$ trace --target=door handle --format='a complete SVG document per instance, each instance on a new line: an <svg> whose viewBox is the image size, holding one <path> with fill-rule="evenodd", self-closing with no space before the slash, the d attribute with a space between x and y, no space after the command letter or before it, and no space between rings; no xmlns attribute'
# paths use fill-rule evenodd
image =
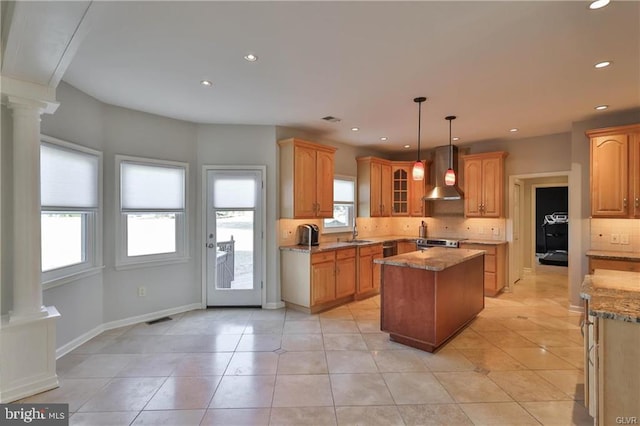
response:
<svg viewBox="0 0 640 426"><path fill-rule="evenodd" d="M215 245L213 243L212 243L205 244L206 247L212 249L210 248L214 248Z"/></svg>

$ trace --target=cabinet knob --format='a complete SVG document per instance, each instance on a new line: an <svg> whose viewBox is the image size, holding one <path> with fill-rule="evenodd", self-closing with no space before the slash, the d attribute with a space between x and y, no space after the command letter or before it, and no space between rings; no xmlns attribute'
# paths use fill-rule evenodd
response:
<svg viewBox="0 0 640 426"><path fill-rule="evenodd" d="M635 207L640 207L640 198L636 197L635 200Z"/></svg>
<svg viewBox="0 0 640 426"><path fill-rule="evenodd" d="M623 198L623 207L627 207L627 198Z"/></svg>

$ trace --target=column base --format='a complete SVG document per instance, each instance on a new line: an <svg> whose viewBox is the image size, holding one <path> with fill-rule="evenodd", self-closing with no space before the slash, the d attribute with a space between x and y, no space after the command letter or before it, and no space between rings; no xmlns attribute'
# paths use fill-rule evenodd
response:
<svg viewBox="0 0 640 426"><path fill-rule="evenodd" d="M44 316L34 318L16 317L7 319L3 317L0 329L0 364L3 368L0 372L0 403L10 402L58 387L58 380L56 372L55 346L56 342L56 320L60 315L55 307L51 306L45 308Z"/></svg>

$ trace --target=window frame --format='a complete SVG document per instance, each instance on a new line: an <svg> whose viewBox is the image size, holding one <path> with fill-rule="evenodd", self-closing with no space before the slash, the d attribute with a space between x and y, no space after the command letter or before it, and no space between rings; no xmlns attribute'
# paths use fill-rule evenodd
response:
<svg viewBox="0 0 640 426"><path fill-rule="evenodd" d="M84 146L41 134L40 139L40 145L45 144L57 149L65 150L97 157L97 208L77 207L41 206L40 211L41 222L43 214L70 213L79 213L83 215L82 243L84 260L82 262L53 269L44 272L41 265L41 283L43 290L59 286L86 277L97 274L104 268L103 262L102 239L103 203L103 153L99 151Z"/></svg>
<svg viewBox="0 0 640 426"><path fill-rule="evenodd" d="M124 155L115 155L115 195L116 237L115 248L116 252L115 263L115 270L122 270L166 264L187 262L189 258L189 236L188 227L189 205L189 163ZM144 166L152 166L170 168L184 168L184 210L158 209L127 209L123 210L122 205L121 187L122 181L121 163L138 164ZM128 256L128 237L127 218L129 214L153 214L156 213L175 213L176 229L175 242L176 252L132 256Z"/></svg>
<svg viewBox="0 0 640 426"><path fill-rule="evenodd" d="M334 195L333 205L332 209L335 209L336 204L353 204L353 213L351 223L347 226L336 226L334 227L326 225L326 221L331 219L322 219L322 234L343 233L352 232L355 222L357 215L357 182L356 177L352 176L342 175L334 175L333 181L338 180L351 182L353 184L354 198L353 202L347 202L340 200L335 200L335 192Z"/></svg>

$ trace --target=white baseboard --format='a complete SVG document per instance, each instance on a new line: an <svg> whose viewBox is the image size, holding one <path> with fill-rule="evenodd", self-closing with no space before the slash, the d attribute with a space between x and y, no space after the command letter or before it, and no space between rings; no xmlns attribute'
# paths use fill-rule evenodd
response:
<svg viewBox="0 0 640 426"><path fill-rule="evenodd" d="M280 309L285 307L285 303L281 301L279 302L274 302L266 303L261 307L264 309Z"/></svg>
<svg viewBox="0 0 640 426"><path fill-rule="evenodd" d="M201 303L193 303L191 304L153 312L110 322L102 324L74 339L61 347L56 349L56 359L60 358L103 332L109 330L153 320L167 316L203 308Z"/></svg>
<svg viewBox="0 0 640 426"><path fill-rule="evenodd" d="M58 377L54 374L53 376L49 375L45 375L35 378L31 378L24 381L17 386L7 391L3 391L0 397L0 403L14 402L27 397L59 387Z"/></svg>

